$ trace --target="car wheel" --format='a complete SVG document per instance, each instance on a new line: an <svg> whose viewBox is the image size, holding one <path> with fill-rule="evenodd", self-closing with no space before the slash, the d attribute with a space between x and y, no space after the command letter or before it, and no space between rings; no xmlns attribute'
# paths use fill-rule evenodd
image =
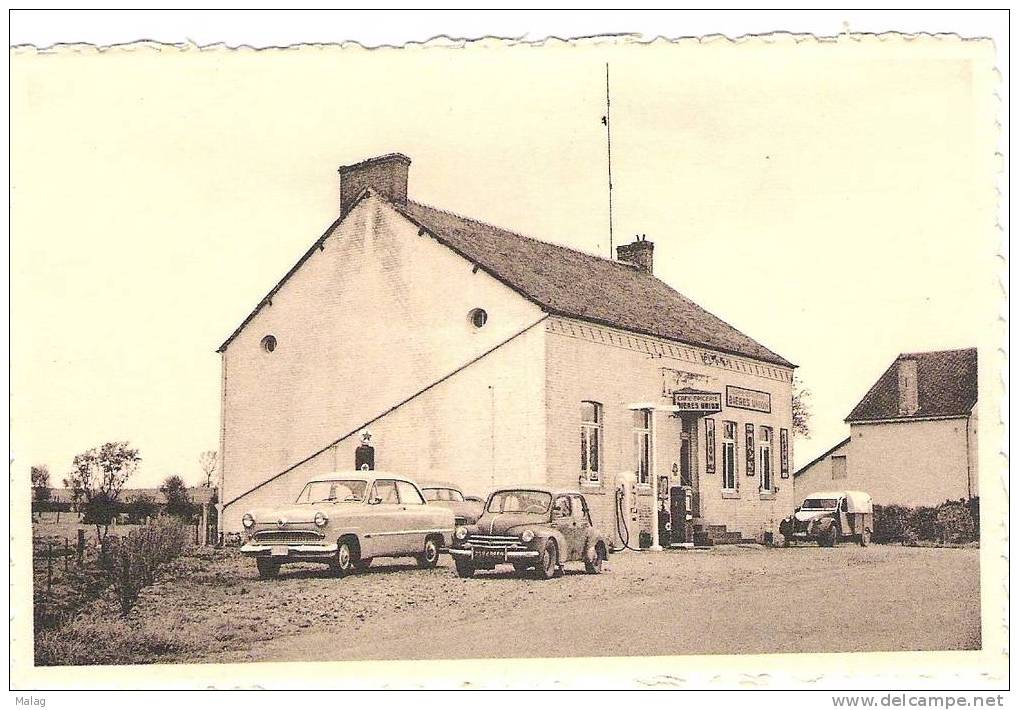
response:
<svg viewBox="0 0 1019 710"><path fill-rule="evenodd" d="M860 543L861 547L865 547L869 545L871 538L871 534L869 530L864 529L860 536Z"/></svg>
<svg viewBox="0 0 1019 710"><path fill-rule="evenodd" d="M458 576L462 578L470 578L474 576L475 568L472 563L468 560L455 559L454 562L455 568Z"/></svg>
<svg viewBox="0 0 1019 710"><path fill-rule="evenodd" d="M588 574L599 574L602 572L603 562L603 557L599 548L594 549L594 560L585 560L585 569Z"/></svg>
<svg viewBox="0 0 1019 710"><path fill-rule="evenodd" d="M543 549L536 568L539 578L544 579L551 579L556 574L559 564L559 557L558 550L555 540L549 539Z"/></svg>
<svg viewBox="0 0 1019 710"><path fill-rule="evenodd" d="M355 571L355 565L357 557L349 541L340 541L334 558L331 564L332 571L339 576L345 576L350 574Z"/></svg>
<svg viewBox="0 0 1019 710"><path fill-rule="evenodd" d="M420 567L428 569L433 568L437 565L439 554L439 546L434 538L429 538L425 540L423 552L417 556L417 562Z"/></svg>
<svg viewBox="0 0 1019 710"><path fill-rule="evenodd" d="M268 579L277 577L281 566L279 562L275 562L269 559L256 559L256 564L259 576L262 579Z"/></svg>

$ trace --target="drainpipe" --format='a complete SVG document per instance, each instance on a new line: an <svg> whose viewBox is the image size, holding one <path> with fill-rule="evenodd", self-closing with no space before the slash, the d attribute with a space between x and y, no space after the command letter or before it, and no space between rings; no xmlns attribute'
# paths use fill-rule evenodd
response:
<svg viewBox="0 0 1019 710"><path fill-rule="evenodd" d="M971 449L970 439L972 424L972 410L966 418L966 432L965 436L966 452L967 493L967 500L972 499L972 482Z"/></svg>

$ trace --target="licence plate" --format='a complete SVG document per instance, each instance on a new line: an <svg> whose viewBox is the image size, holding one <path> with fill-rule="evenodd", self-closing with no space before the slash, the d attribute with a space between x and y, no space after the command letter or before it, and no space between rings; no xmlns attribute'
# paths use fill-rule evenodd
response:
<svg viewBox="0 0 1019 710"><path fill-rule="evenodd" d="M497 562L505 560L505 555L502 551L490 550L474 550L474 558L481 561Z"/></svg>
<svg viewBox="0 0 1019 710"><path fill-rule="evenodd" d="M288 546L271 546L271 556L276 557L286 557L288 554Z"/></svg>

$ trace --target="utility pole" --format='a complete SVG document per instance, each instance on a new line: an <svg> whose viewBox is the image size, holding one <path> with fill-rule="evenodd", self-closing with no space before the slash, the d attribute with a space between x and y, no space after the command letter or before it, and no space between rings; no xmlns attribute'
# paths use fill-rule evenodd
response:
<svg viewBox="0 0 1019 710"><path fill-rule="evenodd" d="M608 180L608 201L609 223L609 259L614 259L613 246L613 223L612 200L612 168L611 145L610 108L610 80L609 65L607 62L605 66L606 86L606 112L602 119L602 123L606 126L607 136Z"/></svg>

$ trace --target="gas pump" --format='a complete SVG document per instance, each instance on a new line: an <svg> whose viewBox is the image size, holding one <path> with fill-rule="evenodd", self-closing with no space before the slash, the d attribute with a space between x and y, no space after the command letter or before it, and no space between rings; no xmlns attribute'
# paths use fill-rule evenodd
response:
<svg viewBox="0 0 1019 710"><path fill-rule="evenodd" d="M693 508L692 503L693 489L689 486L673 486L670 490L671 536L670 542L673 547L693 547Z"/></svg>
<svg viewBox="0 0 1019 710"><path fill-rule="evenodd" d="M659 529L659 544L663 547L668 547L674 538L676 529L671 514L669 502L670 481L668 476L659 476L657 490L658 494L658 498L655 502L655 508L657 512L657 522Z"/></svg>
<svg viewBox="0 0 1019 710"><path fill-rule="evenodd" d="M616 531L623 548L634 549L640 549L635 545L631 546L630 541L631 532L639 530L637 502L635 494L636 476L631 470L617 474L616 503Z"/></svg>

